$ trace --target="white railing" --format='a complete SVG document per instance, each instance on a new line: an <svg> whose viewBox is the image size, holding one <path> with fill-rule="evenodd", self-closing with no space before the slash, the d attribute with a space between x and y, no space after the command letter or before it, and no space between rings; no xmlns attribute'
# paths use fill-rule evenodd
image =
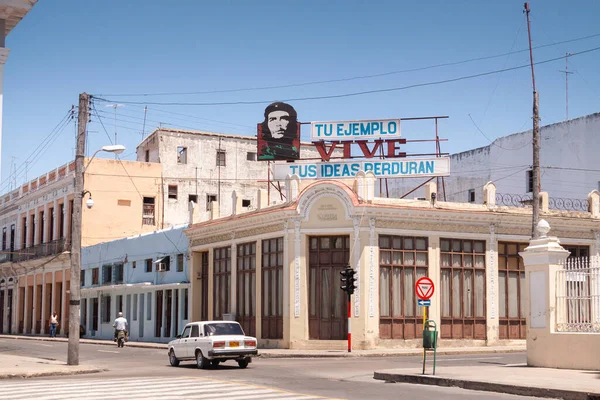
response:
<svg viewBox="0 0 600 400"><path fill-rule="evenodd" d="M600 264L597 257L590 258L584 257L569 257L564 264L562 269L557 271L556 280L556 330L560 332L595 332L600 333Z"/></svg>

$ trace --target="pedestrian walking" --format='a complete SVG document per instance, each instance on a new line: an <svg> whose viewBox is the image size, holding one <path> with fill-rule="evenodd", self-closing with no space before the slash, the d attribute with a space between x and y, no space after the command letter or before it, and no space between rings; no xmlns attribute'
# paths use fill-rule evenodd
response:
<svg viewBox="0 0 600 400"><path fill-rule="evenodd" d="M53 312L49 320L50 333L50 337L56 338L56 330L59 323L58 321L58 317L56 312Z"/></svg>

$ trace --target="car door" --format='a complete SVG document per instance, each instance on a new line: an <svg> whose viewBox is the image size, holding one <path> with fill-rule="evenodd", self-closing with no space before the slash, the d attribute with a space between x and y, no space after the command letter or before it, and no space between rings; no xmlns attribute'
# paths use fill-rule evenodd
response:
<svg viewBox="0 0 600 400"><path fill-rule="evenodd" d="M191 325L191 329L190 336L188 340L188 357L195 357L195 350L198 346L199 334L200 329L198 324L193 324L195 325Z"/></svg>
<svg viewBox="0 0 600 400"><path fill-rule="evenodd" d="M181 338L176 342L175 346L175 353L178 358L183 358L190 357L188 350L188 342L191 328L188 324L184 329L181 335Z"/></svg>

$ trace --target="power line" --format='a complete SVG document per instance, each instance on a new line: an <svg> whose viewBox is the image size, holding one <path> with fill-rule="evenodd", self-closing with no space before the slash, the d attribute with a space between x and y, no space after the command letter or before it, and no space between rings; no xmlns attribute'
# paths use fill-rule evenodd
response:
<svg viewBox="0 0 600 400"><path fill-rule="evenodd" d="M453 62L449 62L422 67L392 71L374 74L343 78L280 85L232 89L212 90L207 91L185 92L144 93L116 94L99 94L99 96L116 97L137 97L183 95L211 94L250 91L278 89L296 87L313 85L342 82L380 77L404 73L421 71L430 69L463 64L471 62L492 59L525 52L529 51L529 49L525 49L514 51L509 52L496 55L473 58L465 60ZM533 49L543 48L592 38L600 36L600 33L553 43L536 46Z"/></svg>
<svg viewBox="0 0 600 400"><path fill-rule="evenodd" d="M532 141L530 141L524 145L516 148L511 148L511 149L503 147L496 143L495 142L495 141L490 139L480 128L476 123L472 117L470 113L468 115L473 124L480 133L489 141L491 146L495 146L499 148L504 150L511 151L518 150L530 145Z"/></svg>
<svg viewBox="0 0 600 400"><path fill-rule="evenodd" d="M4 192L10 185L11 179L14 183L20 175L21 176L24 171L34 165L38 161L40 156L49 148L63 131L64 129L74 117L73 116L74 108L70 108L65 114L57 125L52 130L31 153L18 168L15 167L14 172L9 175L5 180L0 183L0 192Z"/></svg>
<svg viewBox="0 0 600 400"><path fill-rule="evenodd" d="M518 66L512 67L459 77L436 81L427 82L399 87L377 89L348 93L318 96L295 98L291 98L279 100L287 102L328 99L350 97L372 94L406 90L412 88L432 86L486 76L504 72L526 68L531 68L531 63ZM245 101L217 102L149 102L121 101L121 103L130 104L145 104L169 106L209 106L232 105L243 105L264 104L273 102L275 100L269 100ZM575 53L571 53L570 57L600 50L600 46ZM536 62L535 65L538 65L564 59L566 56L563 56ZM93 97L97 100L107 102L112 102L112 100L100 97Z"/></svg>

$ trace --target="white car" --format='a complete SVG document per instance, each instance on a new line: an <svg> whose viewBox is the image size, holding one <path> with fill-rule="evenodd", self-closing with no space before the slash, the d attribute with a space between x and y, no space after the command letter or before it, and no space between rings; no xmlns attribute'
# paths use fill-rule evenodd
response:
<svg viewBox="0 0 600 400"><path fill-rule="evenodd" d="M221 362L232 360L237 361L240 368L246 368L251 361L251 357L258 355L256 338L245 335L243 330L239 323L234 321L205 321L189 323L185 326L181 334L168 343L168 353L171 366L178 366L180 361L195 360L198 368L203 369L210 365L216 367Z"/></svg>

